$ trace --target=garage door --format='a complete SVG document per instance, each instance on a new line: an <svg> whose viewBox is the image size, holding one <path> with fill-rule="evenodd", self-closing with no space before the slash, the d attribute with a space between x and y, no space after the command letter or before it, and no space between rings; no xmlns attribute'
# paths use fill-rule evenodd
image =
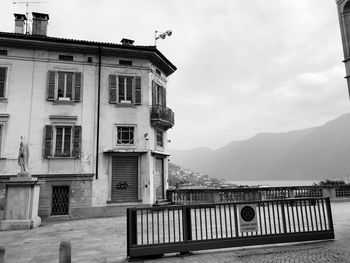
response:
<svg viewBox="0 0 350 263"><path fill-rule="evenodd" d="M138 201L138 156L112 156L112 195L111 197L112 201Z"/></svg>

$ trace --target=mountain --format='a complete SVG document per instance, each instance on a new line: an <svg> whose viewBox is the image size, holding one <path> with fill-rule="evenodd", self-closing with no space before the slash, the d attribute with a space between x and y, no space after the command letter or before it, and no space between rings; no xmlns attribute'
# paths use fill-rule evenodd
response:
<svg viewBox="0 0 350 263"><path fill-rule="evenodd" d="M344 114L338 118L328 122L322 126L302 130L283 133L261 133L245 141L235 141L219 149L214 151L207 148L199 148L192 150L171 150L171 161L179 165L210 176L232 180L262 180L305 179L335 179L341 177L345 178L350 175L350 114Z"/></svg>

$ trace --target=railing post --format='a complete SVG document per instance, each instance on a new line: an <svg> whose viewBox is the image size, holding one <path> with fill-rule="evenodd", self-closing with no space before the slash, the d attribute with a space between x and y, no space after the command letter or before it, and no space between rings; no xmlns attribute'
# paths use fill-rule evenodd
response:
<svg viewBox="0 0 350 263"><path fill-rule="evenodd" d="M61 240L59 247L59 263L71 263L71 245L70 241L66 240L62 241Z"/></svg>
<svg viewBox="0 0 350 263"><path fill-rule="evenodd" d="M191 215L191 208L188 206L184 206L182 209L183 230L183 234L184 242L186 242L192 240L192 232Z"/></svg>
<svg viewBox="0 0 350 263"><path fill-rule="evenodd" d="M281 209L282 217L283 229L283 233L287 234L285 233L287 233L286 220L285 212L284 207L284 202L283 200L279 201L281 202Z"/></svg>
<svg viewBox="0 0 350 263"><path fill-rule="evenodd" d="M132 245L137 244L137 211L129 208L127 210L127 256L130 257L130 250Z"/></svg>
<svg viewBox="0 0 350 263"><path fill-rule="evenodd" d="M5 263L5 256L6 250L4 246L0 246L0 263Z"/></svg>
<svg viewBox="0 0 350 263"><path fill-rule="evenodd" d="M334 229L332 216L331 209L330 198L328 198L330 197L326 198L326 204L327 210L328 220L330 232L331 230L334 234ZM334 236L333 237L334 239Z"/></svg>
<svg viewBox="0 0 350 263"><path fill-rule="evenodd" d="M173 197L174 193L175 192L171 190L167 190L166 193L167 201L170 202L174 202Z"/></svg>
<svg viewBox="0 0 350 263"><path fill-rule="evenodd" d="M183 206L182 211L182 216L183 234L183 240L186 244L186 242L192 240L192 233L191 214L191 208L188 206ZM189 251L181 251L180 254L184 255L192 253Z"/></svg>
<svg viewBox="0 0 350 263"><path fill-rule="evenodd" d="M336 191L335 186L331 186L333 187L327 187L322 189L322 197L326 198L329 197L331 199L335 199L336 197Z"/></svg>
<svg viewBox="0 0 350 263"><path fill-rule="evenodd" d="M206 193L206 199L207 203L220 203L221 201L220 195L220 191L216 190L208 190L210 191L205 191Z"/></svg>
<svg viewBox="0 0 350 263"><path fill-rule="evenodd" d="M294 190L292 189L288 189L288 198L295 198Z"/></svg>

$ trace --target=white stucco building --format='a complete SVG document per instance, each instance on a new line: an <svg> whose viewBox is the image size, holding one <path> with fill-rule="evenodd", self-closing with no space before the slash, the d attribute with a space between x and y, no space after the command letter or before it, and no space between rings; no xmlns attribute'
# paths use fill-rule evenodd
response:
<svg viewBox="0 0 350 263"><path fill-rule="evenodd" d="M39 216L69 215L73 217L86 216L113 215L124 206L148 205L164 198L168 175L167 130L174 126L174 113L166 105L167 77L175 71L176 67L154 46L135 46L132 40L123 39L120 44L105 43L50 37L46 35L49 15L40 13L33 13L32 34L25 34L24 29L25 15L15 14L15 33L0 32L0 184L19 173L17 161L18 151L21 135L29 144L30 153L29 162L29 171L42 182L41 186L39 206Z"/></svg>

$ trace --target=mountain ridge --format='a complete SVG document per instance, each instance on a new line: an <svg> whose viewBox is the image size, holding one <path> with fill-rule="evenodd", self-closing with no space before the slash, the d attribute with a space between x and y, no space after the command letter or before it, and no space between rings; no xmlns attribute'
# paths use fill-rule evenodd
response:
<svg viewBox="0 0 350 263"><path fill-rule="evenodd" d="M202 146L192 150L170 150L172 162L195 171L214 177L232 180L267 180L300 179L332 179L349 176L350 172L350 161L347 160L350 155L350 113L346 113L333 120L328 121L323 125L300 130L294 130L289 132L275 133L260 133L246 140L234 141L216 150L212 150Z"/></svg>

